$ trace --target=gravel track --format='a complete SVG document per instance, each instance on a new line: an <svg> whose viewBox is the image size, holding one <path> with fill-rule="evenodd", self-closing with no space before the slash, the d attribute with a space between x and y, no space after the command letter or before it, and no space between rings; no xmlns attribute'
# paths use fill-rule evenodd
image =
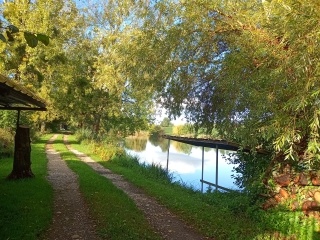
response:
<svg viewBox="0 0 320 240"><path fill-rule="evenodd" d="M68 239L88 239L92 240L99 239L95 234L95 224L89 214L88 208L81 195L79 188L77 175L67 166L66 162L62 160L60 154L53 149L52 144L55 139L58 135L56 133L48 142L46 146L46 152L48 160L48 173L47 180L52 184L54 191L54 207L53 220L50 229L47 231L45 239L67 240Z"/></svg>
<svg viewBox="0 0 320 240"><path fill-rule="evenodd" d="M209 239L195 232L192 228L187 225L176 216L163 206L159 204L156 200L150 197L145 194L138 188L123 178L121 175L115 174L110 170L105 168L100 164L96 162L86 155L72 148L67 139L68 135L64 135L64 142L69 150L73 152L77 157L90 166L98 173L103 176L111 180L114 185L118 188L124 191L136 204L139 209L143 211L149 223L162 235L163 239L182 240L192 240Z"/></svg>

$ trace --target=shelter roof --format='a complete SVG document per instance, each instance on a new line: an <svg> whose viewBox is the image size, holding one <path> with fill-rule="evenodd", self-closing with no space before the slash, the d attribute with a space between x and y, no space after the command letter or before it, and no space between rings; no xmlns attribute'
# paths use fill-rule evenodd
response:
<svg viewBox="0 0 320 240"><path fill-rule="evenodd" d="M244 151L248 152L252 150L252 148L250 147L246 147L242 148L240 144L229 141L218 139L211 139L195 138L181 137L169 135L162 135L163 138L169 139L180 142L190 144L196 146L215 148L218 146L219 150L220 149L235 151L241 149ZM255 150L259 153L265 154L269 154L270 153L262 149L257 149Z"/></svg>
<svg viewBox="0 0 320 240"><path fill-rule="evenodd" d="M9 110L35 110L46 111L46 102L42 99L29 90L23 86L12 80L0 74L0 109Z"/></svg>

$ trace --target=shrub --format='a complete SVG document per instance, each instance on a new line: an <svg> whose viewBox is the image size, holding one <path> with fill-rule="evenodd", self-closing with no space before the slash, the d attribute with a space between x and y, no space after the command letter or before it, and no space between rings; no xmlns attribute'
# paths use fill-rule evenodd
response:
<svg viewBox="0 0 320 240"><path fill-rule="evenodd" d="M13 156L14 148L14 133L9 129L0 128L0 159L2 156L9 157Z"/></svg>
<svg viewBox="0 0 320 240"><path fill-rule="evenodd" d="M75 134L77 141L82 142L80 141L91 139L93 138L93 131L85 128L82 128L75 131Z"/></svg>
<svg viewBox="0 0 320 240"><path fill-rule="evenodd" d="M173 135L178 135L179 136L183 135L183 125L176 125L178 126L174 126L172 131Z"/></svg>
<svg viewBox="0 0 320 240"><path fill-rule="evenodd" d="M263 179L265 174L265 172L270 163L270 156L268 155L256 154L252 154L239 151L228 156L226 158L227 161L232 164L239 164L233 169L234 174L232 176L235 180L234 184L243 189L249 194L253 201L258 198L265 193L266 189L263 183Z"/></svg>
<svg viewBox="0 0 320 240"><path fill-rule="evenodd" d="M149 126L149 131L150 135L160 135L164 133L163 128L162 130L161 126L152 124L152 125Z"/></svg>

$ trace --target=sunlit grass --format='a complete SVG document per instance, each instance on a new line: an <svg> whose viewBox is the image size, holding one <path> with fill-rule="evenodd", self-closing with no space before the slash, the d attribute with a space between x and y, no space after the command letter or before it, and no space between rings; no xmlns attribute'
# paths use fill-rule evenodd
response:
<svg viewBox="0 0 320 240"><path fill-rule="evenodd" d="M161 203L175 213L181 218L198 231L209 237L214 237L220 239L245 238L249 239L257 233L258 229L254 229L254 224L243 213L237 215L230 212L230 210L217 206L213 206L202 200L203 194L183 187L178 184L171 184L172 177L164 170L154 165L140 165L137 159L128 156L124 156L108 161L99 161L99 158L91 155L96 161L115 172L122 175L131 182L137 186L143 188L147 194L153 196ZM82 152L88 153L86 146L74 144L72 146ZM74 136L69 136L70 142L75 142Z"/></svg>
<svg viewBox="0 0 320 240"><path fill-rule="evenodd" d="M51 223L53 204L53 189L44 177L47 175L47 160L44 148L45 142L49 137L48 135L40 138L36 143L32 144L31 159L32 163L31 167L34 174L35 174L35 178L9 181L4 178L12 171L13 158L1 159L0 162L0 239L39 239Z"/></svg>
<svg viewBox="0 0 320 240"><path fill-rule="evenodd" d="M145 191L148 195L153 196L161 203L177 215L195 229L205 235L217 239L300 239L311 240L320 239L318 223L313 219L306 219L301 211L293 212L281 209L276 209L266 212L259 207L251 203L249 198L245 194L239 193L224 193L216 192L204 194L184 187L176 183L172 183L170 174L162 174L161 169L155 170L156 166L151 166L139 163L138 159L128 156L117 157L110 161L102 161L96 156L91 154L92 158L100 163L114 172L122 175L128 180ZM72 135L68 138L74 143L73 147L82 152L90 154L89 149L84 145L76 144L76 140Z"/></svg>
<svg viewBox="0 0 320 240"><path fill-rule="evenodd" d="M166 134L171 135L173 131L173 127L171 126L167 127L162 127L163 131L164 129L164 134Z"/></svg>

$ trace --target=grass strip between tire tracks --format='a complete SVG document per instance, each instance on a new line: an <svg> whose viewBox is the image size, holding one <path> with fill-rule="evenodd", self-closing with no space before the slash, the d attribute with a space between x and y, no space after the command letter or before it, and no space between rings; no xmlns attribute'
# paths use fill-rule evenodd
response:
<svg viewBox="0 0 320 240"><path fill-rule="evenodd" d="M63 160L65 160L68 165L78 176L80 190L89 206L90 212L96 221L97 223L98 233L102 238L113 239L161 239L160 237L149 224L145 218L142 211L138 209L132 199L129 198L125 193L114 186L111 181L95 172L92 168L85 163L81 161L63 145L62 136L60 134L53 144L54 149L60 153Z"/></svg>

